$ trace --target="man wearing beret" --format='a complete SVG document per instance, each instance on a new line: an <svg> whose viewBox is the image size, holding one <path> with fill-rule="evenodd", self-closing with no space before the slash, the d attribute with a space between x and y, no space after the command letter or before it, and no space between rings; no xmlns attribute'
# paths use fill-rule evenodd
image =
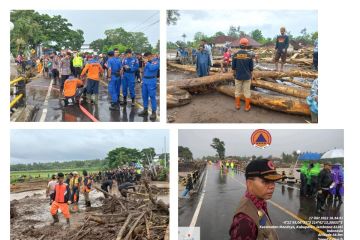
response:
<svg viewBox="0 0 360 240"><path fill-rule="evenodd" d="M247 190L245 194L240 201L240 205L235 214L233 220L229 233L231 237L231 240L266 240L278 240L278 236L274 229L270 227L272 224L267 208L266 200L270 200L275 189L275 181L279 180L283 177L275 171L276 169L272 161L267 159L263 159L259 160L253 160L247 165L245 173Z"/></svg>

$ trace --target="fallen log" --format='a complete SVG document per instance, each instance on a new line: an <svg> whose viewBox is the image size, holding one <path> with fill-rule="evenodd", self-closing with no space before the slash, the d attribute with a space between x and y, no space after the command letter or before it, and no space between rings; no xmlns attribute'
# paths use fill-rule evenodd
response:
<svg viewBox="0 0 360 240"><path fill-rule="evenodd" d="M126 220L122 226L117 236L116 240L120 240L124 239L122 237L124 234L127 227L131 220L134 216L134 214L129 214Z"/></svg>
<svg viewBox="0 0 360 240"><path fill-rule="evenodd" d="M168 87L167 90L167 106L168 108L182 106L187 104L191 102L191 98L192 98L191 94L187 91L176 87Z"/></svg>
<svg viewBox="0 0 360 240"><path fill-rule="evenodd" d="M174 107L184 105L190 102L191 98L186 93L178 89L185 89L190 92L198 92L199 87L219 83L225 81L232 80L234 76L227 74L219 74L215 75L198 78L187 79L172 81L168 82L168 99L168 107ZM260 87L284 94L296 97L305 98L310 95L309 90L305 89L288 86L270 82L261 80L252 80L252 86ZM185 98L186 99L184 104L181 104L180 100ZM172 93L178 93L175 97Z"/></svg>
<svg viewBox="0 0 360 240"><path fill-rule="evenodd" d="M99 217L94 216L90 215L88 218L89 221L93 221L98 223L101 224L105 224L106 222Z"/></svg>
<svg viewBox="0 0 360 240"><path fill-rule="evenodd" d="M294 79L289 77L284 77L286 78L282 78L282 80L295 84L304 88L310 88L313 86L310 84L299 81L295 80Z"/></svg>
<svg viewBox="0 0 360 240"><path fill-rule="evenodd" d="M133 225L130 229L128 233L125 238L125 240L129 240L131 236L132 233L139 223L139 222L143 216L144 216L146 212L141 213L140 215L136 220Z"/></svg>
<svg viewBox="0 0 360 240"><path fill-rule="evenodd" d="M296 58L287 58L286 62L292 64L300 65L311 66L313 64L313 60L311 59L304 58L300 59ZM274 59L272 58L262 58L258 61L263 62L270 63L274 63Z"/></svg>
<svg viewBox="0 0 360 240"><path fill-rule="evenodd" d="M314 79L318 77L318 73L317 72L307 71L294 70L285 72L269 71L265 71L255 70L253 72L253 77L256 78L274 78L279 79L285 77L296 77L309 78ZM194 66L184 65L169 63L168 62L168 66L179 69L180 70L191 72L196 72L196 70ZM222 75L227 77L228 78L233 79L233 75L231 71L227 73L217 74L210 73L210 75L215 76ZM183 79L181 80L176 80L178 81L182 81L187 79Z"/></svg>
<svg viewBox="0 0 360 240"><path fill-rule="evenodd" d="M251 85L254 86L259 87L270 90L287 95L295 97L303 98L304 99L308 96L310 95L310 91L307 89L300 88L283 85L276 83L269 82L261 80L252 80Z"/></svg>
<svg viewBox="0 0 360 240"><path fill-rule="evenodd" d="M149 196L149 198L153 204L161 209L167 211L168 213L169 209L169 205L165 203L160 199L161 200L156 200L153 196L151 189L147 181L145 179L144 184L146 189L147 189Z"/></svg>
<svg viewBox="0 0 360 240"><path fill-rule="evenodd" d="M260 93L255 91L251 91L251 100L252 104L269 109L273 110L292 114L303 115L309 116L310 114L309 108L305 101L301 99L290 97L281 97ZM235 87L231 86L219 86L215 88L219 92L232 97L235 97ZM244 95L240 97L244 100Z"/></svg>

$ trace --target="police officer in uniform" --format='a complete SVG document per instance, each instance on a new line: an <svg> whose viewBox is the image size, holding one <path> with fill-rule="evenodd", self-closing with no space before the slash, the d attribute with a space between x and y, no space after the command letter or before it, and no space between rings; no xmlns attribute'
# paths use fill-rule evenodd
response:
<svg viewBox="0 0 360 240"><path fill-rule="evenodd" d="M253 56L250 52L245 49L249 43L248 39L244 38L240 38L240 50L233 55L232 64L232 68L235 80L235 106L238 111L241 106L240 100L243 93L245 100L245 111L250 111L251 95L251 91L250 91L252 75L253 67Z"/></svg>
<svg viewBox="0 0 360 240"><path fill-rule="evenodd" d="M129 89L130 94L132 101L132 106L135 106L135 73L138 69L139 67L139 63L138 59L132 56L132 51L131 49L127 49L125 53L126 57L122 60L122 65L123 77L122 81L123 85L122 84L123 96L123 105L127 105L127 101L128 89Z"/></svg>
<svg viewBox="0 0 360 240"><path fill-rule="evenodd" d="M152 55L150 52L145 52L144 56L146 63L144 68L144 72L142 88L142 95L144 108L142 112L138 115L144 117L148 115L148 105L149 97L151 101L152 113L149 120L154 121L156 120L157 100L156 102L157 82L157 73L160 67L160 60Z"/></svg>
<svg viewBox="0 0 360 240"><path fill-rule="evenodd" d="M114 111L118 111L120 110L118 100L119 102L120 89L121 81L120 77L121 62L119 58L119 53L117 49L116 54L116 56L114 51L110 51L108 54L109 58L107 62L108 74L108 78L110 78L110 81L108 87L108 91L111 97L111 105L109 109Z"/></svg>
<svg viewBox="0 0 360 240"><path fill-rule="evenodd" d="M271 228L272 224L267 208L266 200L270 200L275 189L275 181L280 180L282 177L277 171L272 161L267 159L257 159L259 160L254 160L249 163L246 168L245 174L247 190L245 194L241 199L239 208L237 209L229 232L232 240L242 239L263 240L277 240L279 239L275 230Z"/></svg>

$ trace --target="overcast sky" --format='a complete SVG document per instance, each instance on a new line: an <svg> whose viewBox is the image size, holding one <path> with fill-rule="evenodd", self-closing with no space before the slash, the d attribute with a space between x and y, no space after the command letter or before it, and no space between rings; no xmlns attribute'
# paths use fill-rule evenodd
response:
<svg viewBox="0 0 360 240"><path fill-rule="evenodd" d="M344 148L344 141L343 130L268 130L272 137L272 143L267 149L260 149L252 146L250 139L254 130L179 130L179 146L189 147L193 154L194 158L205 156L214 156L217 152L212 148L210 146L213 138L216 137L225 142L226 156L236 155L239 156L251 156L253 155L266 157L270 155L274 157L279 157L282 152L291 153L295 150L318 152L321 153L336 148Z"/></svg>
<svg viewBox="0 0 360 240"><path fill-rule="evenodd" d="M169 151L168 142L168 130L92 130L88 129L84 130L71 130L65 129L57 130L38 129L34 130L11 130L11 164L23 163L44 162L58 161L81 160L103 159L109 151L118 147L122 147L135 148L141 151L143 148L154 147L157 154L163 153L165 146L165 136L167 143L166 150Z"/></svg>
<svg viewBox="0 0 360 240"><path fill-rule="evenodd" d="M144 32L152 46L156 46L156 44L159 39L159 22L154 23L159 20L159 11L155 11L139 10L135 11L129 10L103 11L105 10L64 10L59 11L49 10L37 10L39 13L52 15L60 15L68 20L73 25L72 29L80 29L84 31L84 35L85 43L89 44L93 41L100 38L105 38L105 30L118 28L121 27L128 31L135 31Z"/></svg>
<svg viewBox="0 0 360 240"><path fill-rule="evenodd" d="M180 17L176 25L172 25L168 26L167 37L167 41L175 42L178 40L184 40L181 36L184 32L187 36L186 41L191 40L192 42L195 32L202 32L206 35L211 36L217 32L222 30L226 35L231 25L240 26L242 31L246 33L256 29L260 29L265 37L270 37L272 38L278 34L281 26L285 26L288 32L289 30L293 36L300 35L300 31L304 28L306 28L308 33L315 32L318 28L317 11L305 11L283 10L279 11L251 10L239 10L235 11L231 10L228 11L224 10L218 11L214 10L202 11L179 11Z"/></svg>

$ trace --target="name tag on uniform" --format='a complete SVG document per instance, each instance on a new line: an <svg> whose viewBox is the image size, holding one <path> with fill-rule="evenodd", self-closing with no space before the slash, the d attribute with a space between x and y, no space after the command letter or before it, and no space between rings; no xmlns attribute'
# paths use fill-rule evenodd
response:
<svg viewBox="0 0 360 240"><path fill-rule="evenodd" d="M248 58L248 54L236 54L235 58L238 59L247 59Z"/></svg>

